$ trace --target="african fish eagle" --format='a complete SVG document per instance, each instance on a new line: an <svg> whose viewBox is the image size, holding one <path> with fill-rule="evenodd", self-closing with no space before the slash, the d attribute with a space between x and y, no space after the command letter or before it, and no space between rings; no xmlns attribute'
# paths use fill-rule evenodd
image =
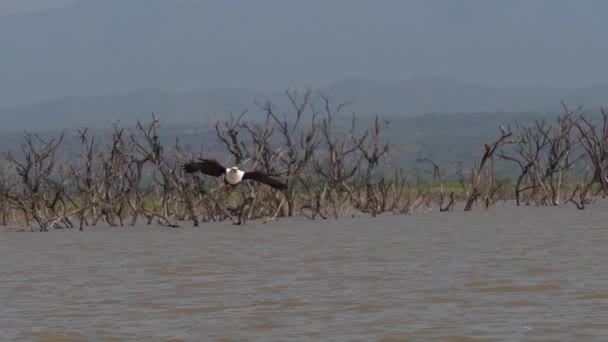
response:
<svg viewBox="0 0 608 342"><path fill-rule="evenodd" d="M201 159L197 162L193 161L182 165L183 170L188 173L194 173L198 171L204 174L210 175L215 177L224 176L224 180L225 184L231 187L235 187L243 181L249 179L264 183L274 188L283 190L287 189L287 185L263 172L255 170L246 172L238 169L236 166L227 168L214 159Z"/></svg>

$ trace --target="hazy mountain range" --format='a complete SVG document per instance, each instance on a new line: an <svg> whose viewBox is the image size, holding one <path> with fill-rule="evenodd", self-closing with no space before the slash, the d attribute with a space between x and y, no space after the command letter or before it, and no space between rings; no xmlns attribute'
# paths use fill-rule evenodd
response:
<svg viewBox="0 0 608 342"><path fill-rule="evenodd" d="M397 82L423 76L449 78L471 83L498 85L539 85L580 86L608 81L604 58L608 52L603 33L608 1L575 2L568 0L513 0L504 2L480 0L410 0L406 1L328 0L291 1L273 0L3 0L0 15L0 109L68 96L93 96L134 91L141 88L157 88L177 92L186 92L217 88L245 88L267 91L310 85L321 87L350 78ZM30 11L15 13L18 9Z"/></svg>
<svg viewBox="0 0 608 342"><path fill-rule="evenodd" d="M592 108L605 104L608 93L608 70L604 66L608 45L602 43L608 2L577 2L558 0L491 2L483 0L419 0L374 2L365 0L311 0L303 2L276 0L12 0L1 3L0 17L0 131L103 125L120 118L124 123L156 111L163 120L175 122L195 122L248 109L253 119L259 113L253 101L273 100L280 110L287 107L283 90L288 87L301 90L309 84L338 101L355 100L349 110L361 115L410 116L426 113L549 111L559 109L560 100L576 107L579 103Z"/></svg>
<svg viewBox="0 0 608 342"><path fill-rule="evenodd" d="M317 90L329 96L335 102L353 101L347 110L347 114L354 113L363 117L378 114L387 117L408 117L428 113L518 112L556 112L561 110L561 100L572 108L582 104L586 108L595 110L608 103L608 83L578 88L552 87L502 87L463 83L445 79L419 78L395 83L360 80L343 81ZM248 119L257 119L263 114L256 104L271 101L277 105L277 111L284 112L290 109L284 91L267 92L245 89L220 88L204 91L177 93L154 89L145 89L119 94L85 97L65 97L32 105L0 110L1 131L56 129L88 126L99 127L120 119L122 123L127 124L137 119L148 119L153 111L163 121L171 123L190 122L210 122L223 115L238 114L248 109Z"/></svg>

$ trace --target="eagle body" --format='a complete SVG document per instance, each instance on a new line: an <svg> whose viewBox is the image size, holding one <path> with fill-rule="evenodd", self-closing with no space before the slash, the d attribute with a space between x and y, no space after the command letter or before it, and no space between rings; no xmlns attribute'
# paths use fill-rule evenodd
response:
<svg viewBox="0 0 608 342"><path fill-rule="evenodd" d="M235 186L239 184L243 179L245 172L240 170L237 167L227 168L224 177L224 181L228 184Z"/></svg>

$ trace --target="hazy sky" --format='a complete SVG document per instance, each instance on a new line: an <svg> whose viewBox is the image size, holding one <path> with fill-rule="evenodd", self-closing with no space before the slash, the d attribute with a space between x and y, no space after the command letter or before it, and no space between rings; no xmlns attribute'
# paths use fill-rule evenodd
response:
<svg viewBox="0 0 608 342"><path fill-rule="evenodd" d="M12 14L0 16L0 44L3 56L0 60L0 107L21 104L68 95L89 95L128 91L141 87L155 87L178 91L184 91L223 86L256 88L261 90L280 89L290 85L326 85L347 78L364 78L381 81L397 81L421 76L444 77L496 85L533 84L577 86L608 81L608 70L605 66L608 49L605 39L608 1L560 0L377 0L205 0L96 0L78 1L79 5L67 6L70 0L0 0L0 14ZM52 6L64 6L54 11L34 11L47 9Z"/></svg>
<svg viewBox="0 0 608 342"><path fill-rule="evenodd" d="M69 5L76 2L78 0L0 0L0 15L7 14L15 14L28 12L44 10Z"/></svg>

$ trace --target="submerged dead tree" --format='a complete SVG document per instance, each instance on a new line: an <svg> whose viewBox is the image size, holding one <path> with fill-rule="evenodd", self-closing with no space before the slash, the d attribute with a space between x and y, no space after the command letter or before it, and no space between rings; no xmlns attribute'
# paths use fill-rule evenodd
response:
<svg viewBox="0 0 608 342"><path fill-rule="evenodd" d="M470 183L467 201L464 210L466 211L470 211L474 203L481 197L486 207L492 202L497 191L503 184L499 182L496 182L496 178L494 164L494 155L497 149L510 142L506 139L512 136L511 128L500 127L501 135L493 144L484 144L484 153L477 167L472 170ZM491 165L487 165L489 161Z"/></svg>
<svg viewBox="0 0 608 342"><path fill-rule="evenodd" d="M315 173L318 178L318 186L315 191L315 199L318 203L317 207L322 210L330 205L335 219L345 213L347 206L352 199L353 192L346 182L354 177L359 167L361 160L356 153L358 146L352 142L357 140L352 138L356 133L356 119L353 115L350 126L350 130L345 133L339 134L335 131L334 120L345 104L338 104L336 108L332 108L329 99L323 96L324 104L324 113L320 125L320 131L321 141L317 153L313 154L312 159Z"/></svg>
<svg viewBox="0 0 608 342"><path fill-rule="evenodd" d="M88 219L89 216L97 217L99 208L100 184L98 180L100 177L99 166L96 162L95 138L90 136L88 129L79 130L81 148L85 150L81 157L82 164L80 167L73 165L69 165L72 186L80 197L80 204L73 203L78 209L77 213L79 221L79 227L82 231L84 226L89 224Z"/></svg>
<svg viewBox="0 0 608 342"><path fill-rule="evenodd" d="M134 156L134 147L125 135L124 129L115 124L111 136L111 140L108 146L98 154L98 159L101 164L100 169L100 176L97 182L99 191L98 202L98 210L95 211L92 220L92 225L96 225L100 219L104 219L106 223L112 226L120 225L124 227L124 220L129 216L127 211L128 201L129 197L135 195L141 174L141 167L143 167L143 161L137 160Z"/></svg>
<svg viewBox="0 0 608 342"><path fill-rule="evenodd" d="M439 208L440 212L453 211L454 206L455 202L455 195L454 191L450 191L449 200L446 204L446 197L444 187L445 177L445 173L441 166L431 158L423 158L416 161L428 162L433 167L431 172L433 181L439 181Z"/></svg>
<svg viewBox="0 0 608 342"><path fill-rule="evenodd" d="M534 176L541 167L542 159L549 145L549 140L546 134L540 133L545 131L545 120L537 120L534 126L530 127L517 127L518 135L515 142L517 145L515 149L515 154L508 154L503 150L499 156L505 160L515 162L519 166L520 172L516 181L514 193L517 207L521 204L522 194L528 193L525 199L526 205L535 198L540 185L538 177Z"/></svg>
<svg viewBox="0 0 608 342"><path fill-rule="evenodd" d="M599 184L599 190L603 196L608 196L608 112L603 108L601 108L601 121L599 125L593 122L584 115L581 115L579 119L574 123L580 135L580 142L586 153L592 171L592 175L585 184L581 184L581 194L589 192L593 184Z"/></svg>
<svg viewBox="0 0 608 342"><path fill-rule="evenodd" d="M272 103L268 102L264 105L263 109L266 113L268 120L273 122L279 135L275 144L282 147L277 148L277 158L276 169L268 168L268 172L281 175L288 186L284 193L287 207L285 216L294 216L296 207L296 195L299 190L299 186L302 181L301 175L312 160L314 152L319 144L319 137L320 125L318 120L319 110L311 104L313 93L311 88L307 88L302 97L295 91L285 91L291 105L292 114L279 116L276 112L275 107ZM305 118L305 113L309 113L309 119ZM270 165L275 163L264 161ZM267 152L268 156L274 155ZM279 168L283 172L278 172Z"/></svg>
<svg viewBox="0 0 608 342"><path fill-rule="evenodd" d="M50 228L69 228L74 227L69 218L77 211L70 207L68 199L69 194L66 188L67 182L66 171L57 163L58 149L64 139L64 131L58 138L46 140L36 134L25 133L24 140L20 145L22 157L18 157L10 153L5 156L14 167L19 177L21 186L21 194L8 194L9 198L23 214L26 224L30 225L30 220L35 221L41 231L46 231Z"/></svg>
<svg viewBox="0 0 608 342"><path fill-rule="evenodd" d="M158 120L154 114L152 114L152 122L146 126L139 120L136 125L139 134L132 133L130 139L135 148L138 156L137 161L141 164L138 164L137 174L140 178L143 164L148 161L154 166L152 180L160 187L159 192L160 202L157 207L150 210L145 207L145 200L140 191L134 191L137 198L138 206L132 206L135 211L135 216L139 211L148 218L148 225L152 217L156 218L158 223L170 227L178 227L175 217L177 212L171 208L171 204L181 200L185 202L188 208L192 208L190 197L185 194L183 178L183 174L176 163L169 162L165 156L165 151L157 134ZM191 216L193 217L194 225L197 225L197 221L193 212L191 211ZM156 178L160 174L160 179Z"/></svg>
<svg viewBox="0 0 608 342"><path fill-rule="evenodd" d="M572 168L586 156L576 151L582 137L575 134L575 127L582 127L580 122L581 117L565 107L566 111L563 115L556 118L556 126L549 125L546 120L538 120L528 127L518 127L517 145L514 153L501 152L500 157L506 160L514 162L519 166L520 172L515 185L515 194L516 204L520 205L523 200L526 204L535 203L539 205L558 205L562 203L562 198L568 192L569 176ZM583 188L579 194L586 194Z"/></svg>
<svg viewBox="0 0 608 342"><path fill-rule="evenodd" d="M14 212L15 208L15 203L12 201L15 197L15 190L14 186L11 182L4 167L0 167L0 225L7 226L11 220L11 217Z"/></svg>
<svg viewBox="0 0 608 342"><path fill-rule="evenodd" d="M232 118L228 121L219 121L215 123L216 134L222 143L233 157L237 167L253 170L260 170L269 175L277 176L279 152L274 149L270 140L276 129L271 123L271 119L268 115L263 123L249 122L243 120L246 110L237 118ZM225 212L231 213L230 217L235 224L242 224L248 219L266 216L276 217L282 205L283 201L276 192L260 185L245 181L239 189L248 191L241 191L241 203L224 208ZM272 208L261 203L274 203L276 207Z"/></svg>
<svg viewBox="0 0 608 342"><path fill-rule="evenodd" d="M566 184L569 172L575 164L579 162L584 156L583 154L573 156L574 148L579 144L580 138L573 134L573 130L580 119L580 117L575 116L575 112L569 110L564 105L565 111L563 115L557 118L557 125L555 129L541 132L545 136L549 143L549 148L545 166L544 174L537 173L541 187L547 196L549 204L558 206L561 202L563 188Z"/></svg>
<svg viewBox="0 0 608 342"><path fill-rule="evenodd" d="M379 167L380 159L389 152L389 144L382 141L382 125L379 116L375 115L373 128L367 130L359 137L352 135L353 142L356 146L364 161L365 161L366 167L363 172L362 181L365 191L365 198L359 209L371 213L374 217L378 214L387 210L387 192L388 188L384 176L377 185L374 178ZM378 197L376 189L383 195Z"/></svg>

